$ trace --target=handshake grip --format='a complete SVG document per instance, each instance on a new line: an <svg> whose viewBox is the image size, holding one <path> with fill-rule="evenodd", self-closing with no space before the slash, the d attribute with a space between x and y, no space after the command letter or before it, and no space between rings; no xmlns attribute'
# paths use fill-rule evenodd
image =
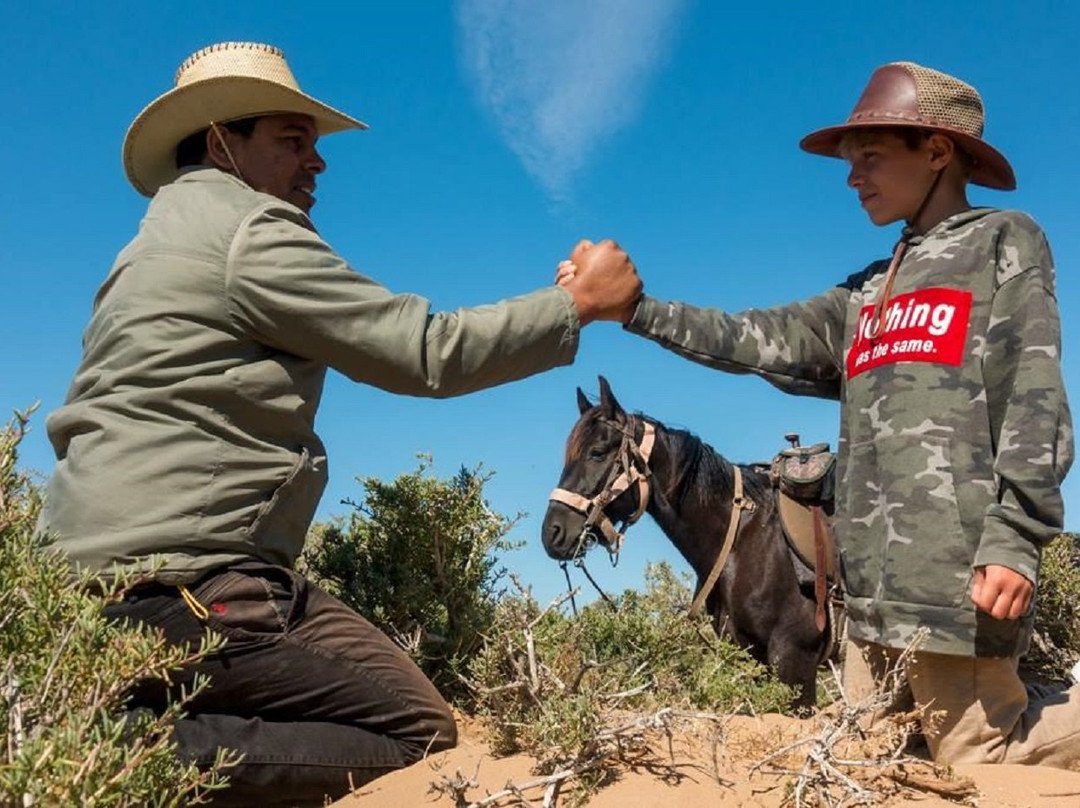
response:
<svg viewBox="0 0 1080 808"><path fill-rule="evenodd" d="M643 284L633 263L626 252L613 240L604 240L595 244L584 239L575 246L569 259L560 262L557 268L555 282L566 289L572 296L582 326L596 320L604 320L628 323L643 292Z"/></svg>

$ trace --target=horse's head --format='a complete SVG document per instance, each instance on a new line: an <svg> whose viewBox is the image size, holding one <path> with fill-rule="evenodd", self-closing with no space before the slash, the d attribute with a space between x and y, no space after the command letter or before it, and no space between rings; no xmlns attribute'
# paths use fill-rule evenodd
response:
<svg viewBox="0 0 1080 808"><path fill-rule="evenodd" d="M580 415L568 438L565 455L565 463L558 486L552 494L542 527L542 540L549 556L562 560L576 558L583 555L593 543L600 543L612 552L616 552L622 535L614 526L615 522L624 522L624 528L640 517L646 506L648 497L648 459L653 439L653 425L627 414L615 398L606 380L600 376L600 401L593 406L579 387L576 393Z"/></svg>

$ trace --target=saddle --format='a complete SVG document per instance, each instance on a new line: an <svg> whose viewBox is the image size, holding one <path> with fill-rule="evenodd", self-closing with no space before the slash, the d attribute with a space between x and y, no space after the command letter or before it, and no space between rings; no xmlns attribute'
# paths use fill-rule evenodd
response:
<svg viewBox="0 0 1080 808"><path fill-rule="evenodd" d="M839 599L839 561L831 520L834 508L835 473L836 457L826 442L801 447L798 434L789 433L784 437L793 445L780 451L770 463L770 477L775 493L777 507L784 535L792 552L812 573L817 608L816 623L819 631L824 631L826 624L826 606L836 608ZM838 628L839 620L833 619L834 634Z"/></svg>

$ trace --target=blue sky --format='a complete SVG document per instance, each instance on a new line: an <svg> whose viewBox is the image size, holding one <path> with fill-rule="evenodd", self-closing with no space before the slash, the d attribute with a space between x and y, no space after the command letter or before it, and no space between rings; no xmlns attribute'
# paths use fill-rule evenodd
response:
<svg viewBox="0 0 1080 808"><path fill-rule="evenodd" d="M1056 255L1066 377L1075 407L1080 400L1076 315L1080 310L1077 146L1080 121L1075 60L1079 14L1072 3L953 2L888 4L616 0L523 2L463 0L455 3L194 4L189 3L8 4L0 37L7 70L0 84L0 102L7 111L8 179L0 188L0 266L5 291L0 319L0 407L7 411L40 400L43 414L59 406L79 357L80 338L94 293L119 249L132 236L147 203L124 179L119 157L125 129L143 106L170 87L176 67L190 52L216 41L245 38L279 45L305 90L372 125L369 132L332 135L321 144L328 163L313 216L323 236L358 269L394 290L422 293L440 310L486 303L550 283L556 264L579 238L614 237L633 255L650 294L733 310L781 303L815 294L889 250L899 230L871 226L846 183L843 163L800 153L796 144L811 129L843 121L875 66L908 59L963 77L980 88L988 109L987 139L1010 158L1020 181L1014 194L972 188L972 203L1025 209L1045 227ZM396 397L331 374L317 426L330 451L331 480L318 515L345 514L341 499L361 495L355 476L391 478L416 468L418 451L432 453L440 477L481 462L497 474L487 488L492 506L503 513L528 512L514 536L528 545L505 559L544 601L560 592L563 576L538 545L539 523L560 470L563 442L576 417L575 386L595 395L597 373L605 374L625 406L695 432L736 462L768 458L788 431L835 443L838 409L835 403L787 397L758 380L710 372L604 322L587 328L574 366L449 402ZM647 560L677 560L663 535L646 519L632 530L618 568L597 556L590 563L605 588L637 586ZM40 414L23 448L23 465L48 472L52 459ZM1067 528L1080 529L1079 471L1066 482Z"/></svg>

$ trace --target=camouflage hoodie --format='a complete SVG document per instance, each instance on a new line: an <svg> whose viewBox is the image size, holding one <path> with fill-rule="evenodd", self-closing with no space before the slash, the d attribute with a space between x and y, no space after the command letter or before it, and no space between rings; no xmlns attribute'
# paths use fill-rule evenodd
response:
<svg viewBox="0 0 1080 808"><path fill-rule="evenodd" d="M627 328L693 360L728 372L757 374L787 392L837 399L842 403L839 448L837 538L841 547L851 636L893 647L903 647L919 625L932 629L924 650L957 655L1015 656L1027 649L1034 613L1015 621L997 620L975 609L969 595L974 565L1006 565L1036 582L1041 547L1063 528L1063 505L1059 486L1073 459L1073 433L1060 366L1060 337L1052 259L1045 236L1035 222L1022 213L982 208L951 216L912 242L899 268L881 336L871 340L870 315L885 278L887 261L876 262L820 296L795 304L734 314L645 298Z"/></svg>

